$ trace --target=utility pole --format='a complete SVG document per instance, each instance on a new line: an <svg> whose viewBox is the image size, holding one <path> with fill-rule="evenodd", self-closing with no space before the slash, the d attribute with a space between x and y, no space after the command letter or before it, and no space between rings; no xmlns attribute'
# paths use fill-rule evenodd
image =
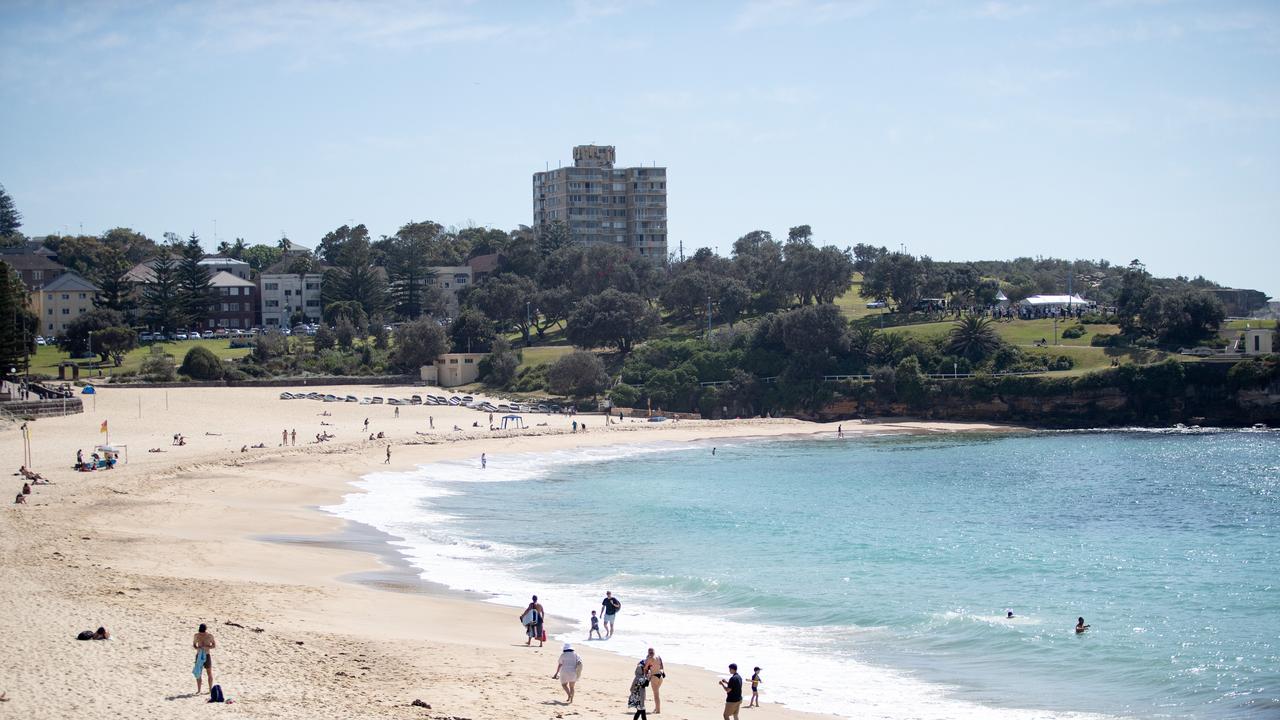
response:
<svg viewBox="0 0 1280 720"><path fill-rule="evenodd" d="M709 341L712 328L712 315L711 296L707 295L707 322L706 339Z"/></svg>
<svg viewBox="0 0 1280 720"><path fill-rule="evenodd" d="M526 347L529 347L531 343L529 329L531 323L530 306L530 301L526 300L526 320L524 334Z"/></svg>

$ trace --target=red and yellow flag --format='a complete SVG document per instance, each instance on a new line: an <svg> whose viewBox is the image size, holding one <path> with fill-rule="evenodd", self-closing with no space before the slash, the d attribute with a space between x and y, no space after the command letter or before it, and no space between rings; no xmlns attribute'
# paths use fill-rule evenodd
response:
<svg viewBox="0 0 1280 720"><path fill-rule="evenodd" d="M108 432L108 420L103 420L100 427L100 433L104 433Z"/></svg>

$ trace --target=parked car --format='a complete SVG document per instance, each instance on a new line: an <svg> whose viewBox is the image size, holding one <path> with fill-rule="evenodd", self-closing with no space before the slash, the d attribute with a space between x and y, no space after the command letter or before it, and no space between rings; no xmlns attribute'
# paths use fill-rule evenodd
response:
<svg viewBox="0 0 1280 720"><path fill-rule="evenodd" d="M887 302L880 300L875 301L866 303L866 309L882 309L888 306Z"/></svg>
<svg viewBox="0 0 1280 720"><path fill-rule="evenodd" d="M42 336L36 336L36 344L39 346L43 346L47 345L46 339Z"/></svg>
<svg viewBox="0 0 1280 720"><path fill-rule="evenodd" d="M199 336L205 339L215 339L215 332L210 330L206 330Z"/></svg>

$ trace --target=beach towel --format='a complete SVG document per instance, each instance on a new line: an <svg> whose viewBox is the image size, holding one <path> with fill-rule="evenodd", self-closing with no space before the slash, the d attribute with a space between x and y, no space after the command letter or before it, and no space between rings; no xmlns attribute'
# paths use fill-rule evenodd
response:
<svg viewBox="0 0 1280 720"><path fill-rule="evenodd" d="M199 680L207 658L207 653L205 649L199 649L197 654L193 671L193 675Z"/></svg>

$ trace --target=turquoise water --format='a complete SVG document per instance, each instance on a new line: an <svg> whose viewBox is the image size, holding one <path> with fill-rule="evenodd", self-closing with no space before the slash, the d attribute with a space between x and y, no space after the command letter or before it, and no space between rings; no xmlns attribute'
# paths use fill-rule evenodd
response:
<svg viewBox="0 0 1280 720"><path fill-rule="evenodd" d="M714 457L709 446L658 446L637 450L492 457L483 473L471 462L424 466L419 472L372 475L336 512L405 538L400 548L428 577L516 604L538 591L550 613L583 620L608 588L625 601L612 649L635 654L651 643L669 660L721 670L729 661L764 667L768 700L855 717L1064 717L1079 713L1138 718L1280 718L1280 553L1276 543L1280 506L1280 435L1268 432L1108 432L989 436L957 435L720 443ZM1093 628L1078 637L1072 627L1081 614ZM580 641L586 630L575 626L562 637Z"/></svg>

